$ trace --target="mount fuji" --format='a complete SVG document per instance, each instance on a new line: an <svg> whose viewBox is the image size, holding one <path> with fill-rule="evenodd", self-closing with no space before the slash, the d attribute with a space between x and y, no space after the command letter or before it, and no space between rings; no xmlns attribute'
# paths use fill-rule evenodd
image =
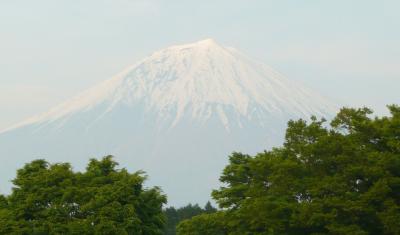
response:
<svg viewBox="0 0 400 235"><path fill-rule="evenodd" d="M156 52L111 78L65 102L45 113L31 118L0 132L0 153L3 158L1 178L11 180L16 169L35 158L44 158L52 162L68 161L80 171L91 157L99 157L110 154L116 156L116 160L123 166L131 170L143 169L149 176L148 185L160 185L169 198L169 205L182 205L188 202L204 202L209 199L211 190L218 187L218 177L228 160L228 155L234 151L241 151L252 154L282 143L287 120L300 118L307 119L312 115L329 118L337 111L337 106L317 93L293 81L289 80L271 68L250 58L233 48L221 46L212 39L206 39L198 42L170 47ZM3 180L2 185L9 187ZM7 191L5 187L1 191Z"/></svg>

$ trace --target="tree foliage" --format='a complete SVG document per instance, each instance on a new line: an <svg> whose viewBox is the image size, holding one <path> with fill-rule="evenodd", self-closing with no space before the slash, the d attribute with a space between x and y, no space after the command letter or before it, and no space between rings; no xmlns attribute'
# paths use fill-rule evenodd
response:
<svg viewBox="0 0 400 235"><path fill-rule="evenodd" d="M253 156L234 152L230 157L230 163L224 170L220 180L226 185L213 192L212 196L223 210L216 213L197 216L178 224L178 234L243 234L294 234L298 235L305 234L400 234L400 106L389 106L391 116L371 118L372 111L366 108L358 109L343 108L328 126L325 120L317 120L314 116L309 124L305 120L289 121L284 146Z"/></svg>
<svg viewBox="0 0 400 235"><path fill-rule="evenodd" d="M116 169L117 163L113 161L112 156L107 156L101 160L91 159L84 173L72 172L71 166L67 163L51 164L43 160L37 160L33 161L17 171L17 175L13 182L15 186L8 197L0 196L0 234L140 234L151 235L162 234L162 230L165 220L162 210L162 205L166 203L166 198L158 188L147 189L142 186L145 179L142 172L130 173L125 169Z"/></svg>
<svg viewBox="0 0 400 235"><path fill-rule="evenodd" d="M177 209L173 207L166 208L164 211L166 218L166 225L164 231L164 235L175 235L176 233L176 228L177 224L184 220L189 219L195 216L202 214L206 214L213 213L217 211L216 208L213 207L210 202L209 203L208 201L203 210L198 204L191 205L193 204L189 204L183 207Z"/></svg>

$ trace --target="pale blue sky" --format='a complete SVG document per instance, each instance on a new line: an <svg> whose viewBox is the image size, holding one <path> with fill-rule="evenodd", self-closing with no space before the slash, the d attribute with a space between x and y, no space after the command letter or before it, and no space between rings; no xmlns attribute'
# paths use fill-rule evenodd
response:
<svg viewBox="0 0 400 235"><path fill-rule="evenodd" d="M400 103L400 1L368 0L303 1L275 0L204 0L200 1L180 0L86 0L82 1L60 0L1 0L0 5L0 113L0 129L33 115L44 111L79 92L107 78L152 52L170 45L191 42L211 37L221 44L234 47L270 65L291 79L300 81L339 102L351 105L366 105L382 113L387 103Z"/></svg>

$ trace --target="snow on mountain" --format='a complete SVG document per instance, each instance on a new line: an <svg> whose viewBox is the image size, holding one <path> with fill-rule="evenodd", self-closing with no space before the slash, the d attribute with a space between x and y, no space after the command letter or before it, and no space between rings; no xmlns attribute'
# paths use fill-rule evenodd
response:
<svg viewBox="0 0 400 235"><path fill-rule="evenodd" d="M158 112L160 120L169 114L176 115L171 125L173 126L185 115L185 111L190 110L189 117L205 123L210 117L212 112L216 112L226 128L229 129L229 122L234 121L228 118L226 113L223 109L224 106L233 108L236 115L251 120L256 115L275 115L288 114L300 117L308 117L312 115L326 115L335 111L335 106L319 95L306 88L286 79L282 75L265 65L250 59L234 49L220 46L212 39L207 39L195 43L171 47L154 53L140 62L128 68L114 77L83 93L42 115L30 119L13 127L14 128L33 123L51 122L81 110L88 110L105 101L108 105L103 114L112 111L114 106L119 103L129 105L145 101L148 109ZM213 109L212 104L218 105Z"/></svg>
<svg viewBox="0 0 400 235"><path fill-rule="evenodd" d="M212 39L207 39L195 43L173 46L157 52L121 72L109 80L103 82L43 114L32 118L0 132L0 153L19 158L18 164L28 161L37 156L41 156L56 161L71 161L76 164L83 165L88 157L115 154L124 165L134 165L147 171L151 177L151 183L160 184L170 196L172 204L182 204L188 201L206 201L209 197L210 189L216 187L219 173L227 161L227 155L233 151L249 151L253 153L282 142L286 121L295 118L308 118L312 115L331 117L336 111L336 106L315 92L286 78L271 68L244 55L235 49L221 46ZM198 192L188 186L199 183ZM10 162L11 170L17 164Z"/></svg>

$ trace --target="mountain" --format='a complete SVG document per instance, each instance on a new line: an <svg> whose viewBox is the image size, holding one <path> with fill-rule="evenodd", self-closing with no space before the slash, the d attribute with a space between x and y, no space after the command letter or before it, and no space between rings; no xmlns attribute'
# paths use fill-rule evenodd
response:
<svg viewBox="0 0 400 235"><path fill-rule="evenodd" d="M156 52L108 80L82 93L45 113L32 118L0 132L0 153L6 161L2 178L11 179L16 168L35 158L42 157L53 162L64 161L72 162L79 170L85 165L89 157L99 157L109 154L115 155L121 164L131 170L144 169L149 175L149 184L161 186L167 194L172 205L181 205L190 201L203 203L208 199L211 189L218 187L218 176L226 163L229 153L236 151L254 153L282 143L286 124L289 119L308 118L312 115L329 118L336 112L336 106L315 92L286 78L271 68L248 57L235 49L222 46L210 38L194 43L175 46Z"/></svg>

